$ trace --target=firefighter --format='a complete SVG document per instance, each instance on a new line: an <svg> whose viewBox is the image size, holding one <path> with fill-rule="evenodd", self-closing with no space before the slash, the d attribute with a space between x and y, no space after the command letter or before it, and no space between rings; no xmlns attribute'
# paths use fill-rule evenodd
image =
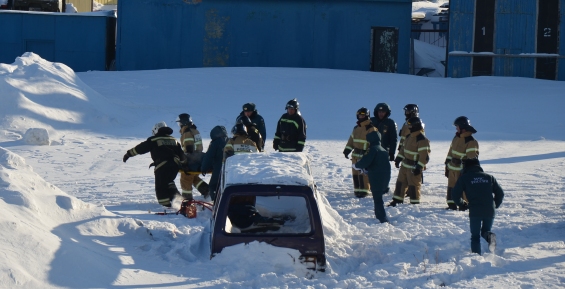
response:
<svg viewBox="0 0 565 289"><path fill-rule="evenodd" d="M203 148L201 135L193 123L190 115L186 113L181 113L176 120L180 128L181 138L181 144L189 162L189 166L191 162L200 163L203 156L202 152ZM183 198L187 200L193 200L193 186L201 193L204 198L208 198L209 194L209 187L207 183L199 177L198 173L190 173L182 172L180 180ZM200 164L198 166L200 169Z"/></svg>
<svg viewBox="0 0 565 289"><path fill-rule="evenodd" d="M374 115L371 119L372 124L376 127L381 135L381 145L389 154L389 161L394 161L395 157L395 151L397 144L398 140L397 131L397 125L393 119L389 118L391 114L390 106L386 103L378 103L374 110Z"/></svg>
<svg viewBox="0 0 565 289"><path fill-rule="evenodd" d="M257 147L260 152L263 151L264 145L264 140L260 132L257 128L257 124L253 123L249 117L245 115L241 115L236 118L236 123L241 123L245 125L248 136L257 146Z"/></svg>
<svg viewBox="0 0 565 289"><path fill-rule="evenodd" d="M236 154L258 152L258 149L256 145L252 140L248 138L246 127L241 123L237 123L232 129L233 137L228 140L224 148L223 160L224 164L227 158L232 156Z"/></svg>
<svg viewBox="0 0 565 289"><path fill-rule="evenodd" d="M286 107L287 113L283 114L277 123L277 127L273 143L273 147L275 151L286 152L302 152L306 141L306 124L299 110L299 104L296 98L287 102Z"/></svg>
<svg viewBox="0 0 565 289"><path fill-rule="evenodd" d="M446 199L448 207L447 209L458 210L457 206L452 198L452 191L457 181L461 174L464 160L469 159L478 159L479 151L479 146L477 141L473 136L477 131L471 124L469 119L463 115L455 119L454 124L456 128L456 133L453 139L445 161L445 175L448 179L448 183ZM459 210L464 211L468 208L464 203L463 205L459 207ZM465 194L463 198L465 199Z"/></svg>
<svg viewBox="0 0 565 289"><path fill-rule="evenodd" d="M186 157L176 139L172 136L173 130L167 126L165 122L160 122L155 124L152 130L153 135L133 148L127 151L123 158L124 163L131 157L150 152L153 163L149 166L154 166L155 184L156 197L159 203L164 206L170 208L174 198L179 192L174 181L178 173L180 167L186 166Z"/></svg>
<svg viewBox="0 0 565 289"><path fill-rule="evenodd" d="M370 145L367 139L367 134L378 131L376 127L371 122L369 118L370 117L370 113L368 109L363 107L356 112L357 121L357 125L354 127L343 152L345 158L349 159L349 155L351 152L351 160L353 165L357 163L367 151ZM359 198L364 198L370 193L370 185L368 175L364 174L360 171L352 168L352 173L354 188L354 195Z"/></svg>
<svg viewBox="0 0 565 289"><path fill-rule="evenodd" d="M398 150L399 152L401 148L407 135L411 133L408 127L407 121L412 117L419 117L419 110L418 105L414 104L407 104L404 108L405 119L406 121L399 132L399 135L400 139L398 145Z"/></svg>
<svg viewBox="0 0 565 289"><path fill-rule="evenodd" d="M423 132L425 126L419 117L412 117L406 122L410 132L406 137L404 143L395 159L395 167L400 168L392 202L387 205L393 207L399 203L403 203L405 195L408 195L411 204L420 204L420 193L422 181L422 172L426 169L426 165L429 161L430 143Z"/></svg>
<svg viewBox="0 0 565 289"><path fill-rule="evenodd" d="M215 201L220 182L220 178L223 159L223 151L228 140L227 132L224 126L215 126L210 132L211 141L207 150L202 160L201 170L203 177L208 171L212 170L212 174L209 181L210 192L210 196L213 201Z"/></svg>
<svg viewBox="0 0 565 289"><path fill-rule="evenodd" d="M263 142L260 147L259 146L259 143L256 143L258 147L262 151L264 151L264 142L267 137L265 124L264 119L258 112L254 103L247 103L242 106L242 111L236 120L236 124L238 122L239 118L243 116L247 116L250 120L253 125L258 131L260 135ZM247 127L247 128L249 132L249 127Z"/></svg>

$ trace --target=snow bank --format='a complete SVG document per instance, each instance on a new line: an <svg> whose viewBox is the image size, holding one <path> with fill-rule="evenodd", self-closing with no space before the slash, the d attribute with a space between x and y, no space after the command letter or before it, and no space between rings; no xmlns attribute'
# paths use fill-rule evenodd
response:
<svg viewBox="0 0 565 289"><path fill-rule="evenodd" d="M31 128L26 131L26 132L23 138L24 142L28 144L37 145L48 145L50 144L49 135L47 130L43 128Z"/></svg>

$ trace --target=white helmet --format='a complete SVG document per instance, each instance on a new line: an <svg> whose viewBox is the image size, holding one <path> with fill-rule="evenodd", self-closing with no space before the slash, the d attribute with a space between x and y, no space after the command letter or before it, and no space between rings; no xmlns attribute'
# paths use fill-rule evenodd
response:
<svg viewBox="0 0 565 289"><path fill-rule="evenodd" d="M159 132L157 131L162 127L167 127L166 123L163 121L156 123L153 128L152 131L153 135L155 135Z"/></svg>

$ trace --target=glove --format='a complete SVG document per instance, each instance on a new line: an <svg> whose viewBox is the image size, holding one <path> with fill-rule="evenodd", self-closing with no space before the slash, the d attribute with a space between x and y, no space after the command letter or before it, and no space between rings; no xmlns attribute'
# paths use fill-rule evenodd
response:
<svg viewBox="0 0 565 289"><path fill-rule="evenodd" d="M400 163L402 160L403 159L397 156L394 161L395 163L395 167L398 168L399 168L400 164Z"/></svg>
<svg viewBox="0 0 565 289"><path fill-rule="evenodd" d="M355 164L352 164L352 169L359 171L363 171L362 170L361 168L357 168Z"/></svg>
<svg viewBox="0 0 565 289"><path fill-rule="evenodd" d="M130 157L128 153L126 153L123 157L123 162L125 163Z"/></svg>
<svg viewBox="0 0 565 289"><path fill-rule="evenodd" d="M343 153L346 159L349 159L349 155L351 152L351 150L346 148L347 149L344 149Z"/></svg>
<svg viewBox="0 0 565 289"><path fill-rule="evenodd" d="M420 165L416 165L414 169L412 171L413 175L416 176L421 174L422 168Z"/></svg>
<svg viewBox="0 0 565 289"><path fill-rule="evenodd" d="M448 179L449 175L449 170L446 164L445 169L445 177L447 177Z"/></svg>
<svg viewBox="0 0 565 289"><path fill-rule="evenodd" d="M349 159L349 158L348 154L346 154L344 153L345 158L348 159Z"/></svg>
<svg viewBox="0 0 565 289"><path fill-rule="evenodd" d="M394 152L390 152L389 155L389 161L394 161L395 159Z"/></svg>
<svg viewBox="0 0 565 289"><path fill-rule="evenodd" d="M278 149L279 141L275 140L273 142L273 148L276 152Z"/></svg>

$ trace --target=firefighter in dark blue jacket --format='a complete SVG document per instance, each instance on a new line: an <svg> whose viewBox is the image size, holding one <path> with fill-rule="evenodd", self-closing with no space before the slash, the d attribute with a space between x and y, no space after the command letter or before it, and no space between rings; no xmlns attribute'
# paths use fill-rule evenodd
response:
<svg viewBox="0 0 565 289"><path fill-rule="evenodd" d="M465 203L462 197L465 192L468 202L468 206L470 222L471 238L471 249L473 253L481 254L480 238L482 237L488 242L490 251L494 252L496 245L496 236L491 230L495 216L495 209L500 206L504 197L504 192L494 177L484 172L477 158L463 160L464 164L462 174L457 181L452 192L452 198L456 205L461 206Z"/></svg>
<svg viewBox="0 0 565 289"><path fill-rule="evenodd" d="M127 151L123 158L124 163L131 157L150 152L153 163L149 166L155 166L154 171L156 196L159 203L166 207L171 207L172 201L177 194L180 195L175 183L175 179L179 171L179 168L183 168L187 166L187 159L178 141L172 136L173 130L167 126L165 122L160 122L155 124L152 131L153 135L133 148Z"/></svg>
<svg viewBox="0 0 565 289"><path fill-rule="evenodd" d="M389 191L389 184L391 176L391 166L389 160L389 152L381 146L381 136L379 132L374 131L369 133L366 138L370 145L368 152L356 163L352 166L357 169L364 169L368 171L369 180L373 197L376 218L382 223L388 222L387 216L384 208L383 195Z"/></svg>
<svg viewBox="0 0 565 289"><path fill-rule="evenodd" d="M397 130L397 126L394 120L390 118L391 112L390 106L386 103L378 103L374 110L374 115L371 119L372 124L376 127L381 135L381 146L387 150L389 154L389 161L394 161L395 157L395 150L397 145L398 139Z"/></svg>
<svg viewBox="0 0 565 289"><path fill-rule="evenodd" d="M210 132L211 141L202 161L201 170L203 175L212 170L212 174L209 182L210 194L211 199L215 200L217 191L220 183L220 178L222 166L224 148L228 140L227 132L224 126L215 126Z"/></svg>
<svg viewBox="0 0 565 289"><path fill-rule="evenodd" d="M306 141L306 124L299 110L299 102L295 99L288 101L285 108L288 112L281 116L278 122L273 142L273 147L275 151L286 152L302 152Z"/></svg>

